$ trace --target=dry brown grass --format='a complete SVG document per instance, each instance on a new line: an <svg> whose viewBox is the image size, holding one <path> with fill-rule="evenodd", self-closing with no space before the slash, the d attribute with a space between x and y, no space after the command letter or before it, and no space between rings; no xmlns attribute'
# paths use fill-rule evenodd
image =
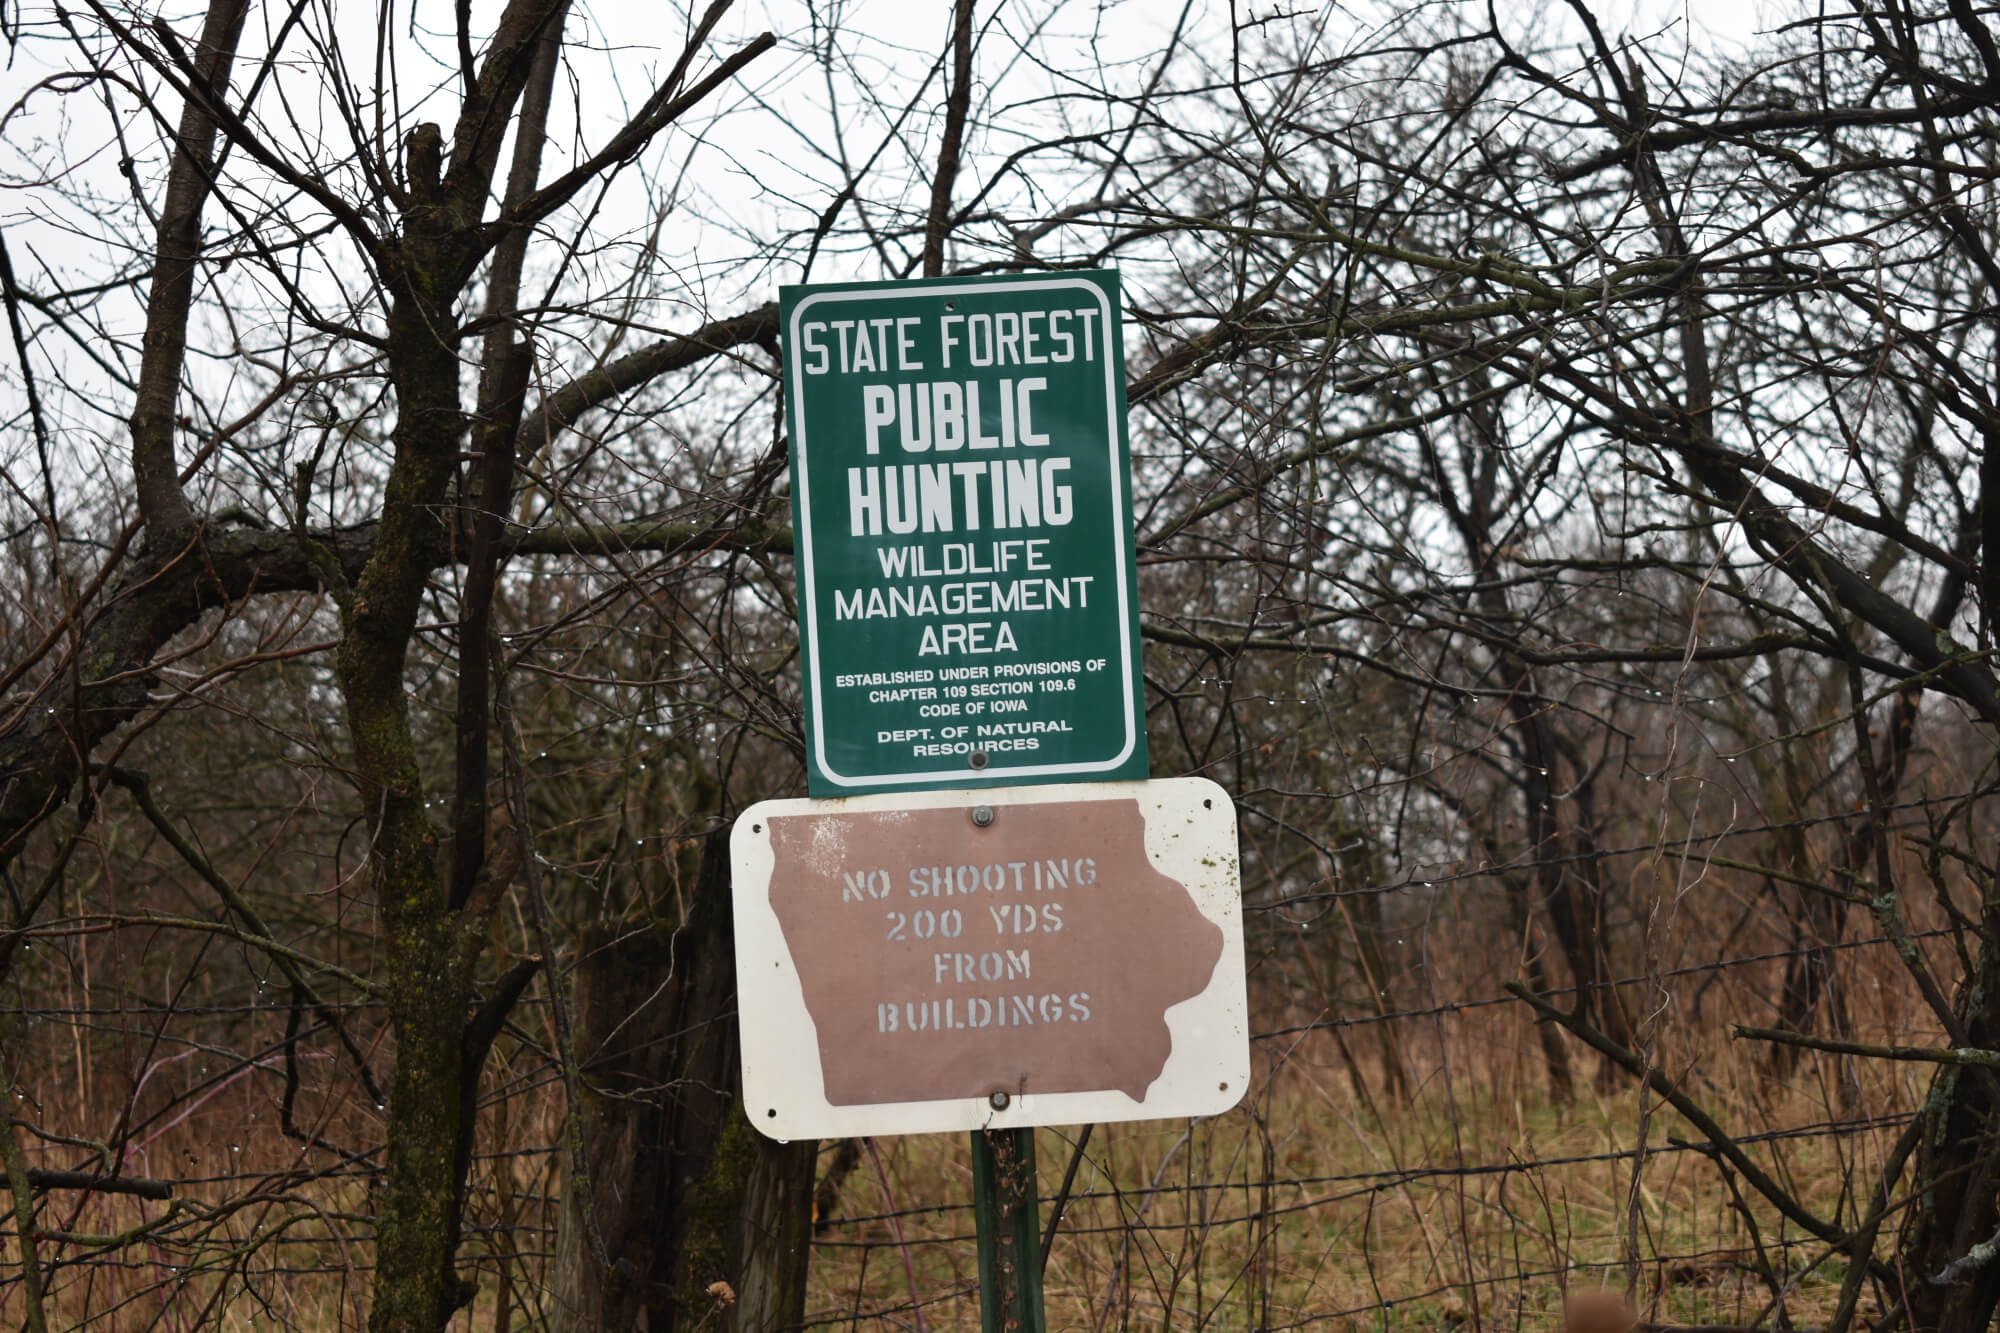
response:
<svg viewBox="0 0 2000 1333"><path fill-rule="evenodd" d="M1367 1113L1332 1053L1307 1042L1267 1068L1252 1103L1215 1121L1101 1125L1093 1135L1044 1278L1050 1329L1428 1328L1553 1329L1567 1294L1607 1287L1634 1293L1646 1319L1660 1323L1771 1324L1777 1298L1795 1322L1824 1322L1845 1268L1685 1141L1688 1129L1671 1110L1642 1105L1621 1079L1592 1086L1576 1106L1553 1106L1532 1075L1489 1082L1434 1064L1413 1095L1379 1119ZM933 1136L881 1142L886 1184L864 1170L849 1180L840 1221L815 1259L812 1315L827 1322L870 1327L913 1326L911 1275L928 1329L977 1328L968 1149L959 1138ZM1835 1216L1849 1172L1881 1161L1900 1127L1891 1124L1829 1132L1828 1122L1849 1119L1821 1088L1840 1084L1811 1060L1781 1087L1766 1082L1747 1051L1722 1052L1691 1078L1723 1122L1749 1140L1754 1158L1821 1216ZM1847 1095L1877 1115L1910 1108L1915 1088L1908 1080L1863 1069L1866 1086ZM1070 1130L1043 1130L1037 1141L1042 1192L1054 1194L1076 1138Z"/></svg>
<svg viewBox="0 0 2000 1333"><path fill-rule="evenodd" d="M1045 1277L1052 1330L1291 1328L1554 1330L1567 1297L1602 1289L1631 1294L1646 1321L1770 1326L1777 1302L1801 1325L1825 1321L1845 1269L1685 1139L1688 1126L1625 1078L1579 1058L1577 1101L1553 1104L1527 1015L1513 1002L1397 1019L1393 1045L1366 1031L1305 1032L1259 1042L1252 1099L1223 1118L1097 1126L1079 1167ZM219 1052L268 1049L282 1033L282 1010L266 1017L181 1023L179 1046L44 1025L27 1120L104 1135L123 1117L136 1126L124 1171L176 1180L176 1206L106 1196L52 1195L41 1220L57 1329L335 1330L362 1326L370 1271L370 1174L279 1131L282 1063L272 1055L240 1068ZM1922 1069L1809 1056L1781 1083L1765 1075L1761 1048L1728 1039L1719 1022L1683 1016L1696 978L1659 1009L1651 1032L1656 1063L1748 1143L1755 1160L1820 1216L1851 1216L1851 1193L1881 1161L1922 1087ZM960 1135L883 1139L844 1184L813 1261L808 1318L831 1328L973 1330L979 1322L967 1144ZM539 1055L513 1046L493 1068L465 1254L482 1287L460 1329L536 1329L559 1192L560 1099ZM295 1126L337 1146L377 1142L381 1120L323 1037L302 1063ZM1921 1039L1923 1025L1889 970L1855 958L1845 980L1870 998L1861 1039ZM1070 1159L1075 1130L1039 1133L1040 1185L1048 1203ZM1735 976L1707 997L1708 1013L1753 1013L1759 980ZM34 1164L71 1166L89 1159L88 1146L22 1138ZM12 1235L0 1275L0 1321L21 1318ZM1394 1096L1383 1062L1393 1046L1408 1092ZM1265 999L1270 1028L1310 1018Z"/></svg>

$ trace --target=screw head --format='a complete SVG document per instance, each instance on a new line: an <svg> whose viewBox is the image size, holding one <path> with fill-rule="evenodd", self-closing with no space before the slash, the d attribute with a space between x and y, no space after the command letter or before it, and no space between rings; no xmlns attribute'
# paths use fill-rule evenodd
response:
<svg viewBox="0 0 2000 1333"><path fill-rule="evenodd" d="M968 756L969 766L975 770L984 769L988 763L988 754L983 751L972 751Z"/></svg>
<svg viewBox="0 0 2000 1333"><path fill-rule="evenodd" d="M990 827L995 822L996 813L991 806L982 804L974 807L970 813L971 822L977 827L982 828Z"/></svg>
<svg viewBox="0 0 2000 1333"><path fill-rule="evenodd" d="M1007 1109L1011 1100L1010 1095L1004 1090L996 1090L989 1095L989 1104L994 1110L999 1111Z"/></svg>

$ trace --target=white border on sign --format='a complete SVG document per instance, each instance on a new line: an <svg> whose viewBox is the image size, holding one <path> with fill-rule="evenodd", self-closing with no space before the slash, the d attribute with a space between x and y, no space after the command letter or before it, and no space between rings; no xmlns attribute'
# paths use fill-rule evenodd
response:
<svg viewBox="0 0 2000 1333"><path fill-rule="evenodd" d="M1122 348L1115 359L1110 344L1112 323L1110 302L1098 285L1077 277L1020 282L991 282L928 286L920 292L902 288L814 293L800 300L792 312L791 345L801 346L800 319L816 303L916 298L928 292L1024 292L1082 289L1098 300L1104 348L1108 471L1110 476L1120 651L1120 682L1125 728L1124 745L1111 759L1097 761L1015 766L991 764L980 772L987 777L1039 777L1110 772L1132 755L1138 735L1132 685L1131 611L1125 570L1129 558L1122 488L1117 466L1121 425L1117 408L1118 386L1113 368L1122 362ZM805 618L815 757L822 775L832 784L858 789L894 784L951 780L958 775L945 769L846 777L832 769L825 752L824 698L826 691L818 658L819 638L813 559L812 512L802 358L794 356L790 367L796 427L794 440L799 541L796 554L802 587L802 612Z"/></svg>
<svg viewBox="0 0 2000 1333"><path fill-rule="evenodd" d="M878 794L823 800L782 800L759 803L738 817L731 834L734 922L745 1114L758 1131L777 1139L848 1137L1218 1115L1232 1108L1247 1091L1250 1074L1247 995L1235 810L1225 790L1206 778L1175 779ZM1142 1102L1118 1090L1019 1095L1003 1111L978 1098L836 1106L827 1100L815 1025L805 1004L802 983L769 896L773 859L768 818L992 805L1000 818L1032 805L1136 798L1145 817L1147 854L1157 870L1186 885L1196 908L1223 930L1223 950L1206 990L1165 1010L1172 1051Z"/></svg>

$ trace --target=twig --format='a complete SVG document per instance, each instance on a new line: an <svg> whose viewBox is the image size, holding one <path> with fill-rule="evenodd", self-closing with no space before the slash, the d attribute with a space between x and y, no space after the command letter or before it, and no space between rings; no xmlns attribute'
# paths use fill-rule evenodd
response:
<svg viewBox="0 0 2000 1333"><path fill-rule="evenodd" d="M174 1200L160 1216L137 1224L120 1232L108 1234L98 1234L63 1231L43 1231L39 1233L41 1238L64 1244L93 1249L114 1249L135 1243L168 1224L179 1219L185 1206L185 1200Z"/></svg>
<svg viewBox="0 0 2000 1333"><path fill-rule="evenodd" d="M1940 1064L2000 1068L2000 1052L1968 1047L1933 1048L1877 1045L1815 1036L1786 1030L1735 1025L1732 1032L1738 1037L1793 1045L1826 1052L1897 1061L1931 1062Z"/></svg>
<svg viewBox="0 0 2000 1333"><path fill-rule="evenodd" d="M1073 1184L1094 1128L1094 1122L1084 1126L1075 1144L1060 1186L1049 1213L1040 1248L1039 1268L1045 1270Z"/></svg>
<svg viewBox="0 0 2000 1333"><path fill-rule="evenodd" d="M190 868L214 889L225 905L258 940L248 942L263 948L262 941L274 941L274 934L236 887L220 874L200 851L183 837L154 800L146 773L114 765L92 765L114 784L126 790L147 820ZM272 946L265 951L298 993L330 1029L352 1060L365 1090L373 1101L382 1102L385 1097L374 1080L366 1058L346 1030L339 1012L322 998L307 979L299 959Z"/></svg>

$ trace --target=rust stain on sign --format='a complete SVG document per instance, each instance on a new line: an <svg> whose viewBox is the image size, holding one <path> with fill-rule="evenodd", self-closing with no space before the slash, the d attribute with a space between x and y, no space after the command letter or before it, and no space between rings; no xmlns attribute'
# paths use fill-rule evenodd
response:
<svg viewBox="0 0 2000 1333"><path fill-rule="evenodd" d="M1184 885L1158 872L1145 852L1145 820L1135 799L1003 806L989 827L974 826L965 807L772 817L770 900L797 971L816 1034L828 1103L843 1105L1116 1089L1141 1102L1173 1051L1165 1010L1206 990L1224 950L1223 930L1198 910Z"/></svg>

